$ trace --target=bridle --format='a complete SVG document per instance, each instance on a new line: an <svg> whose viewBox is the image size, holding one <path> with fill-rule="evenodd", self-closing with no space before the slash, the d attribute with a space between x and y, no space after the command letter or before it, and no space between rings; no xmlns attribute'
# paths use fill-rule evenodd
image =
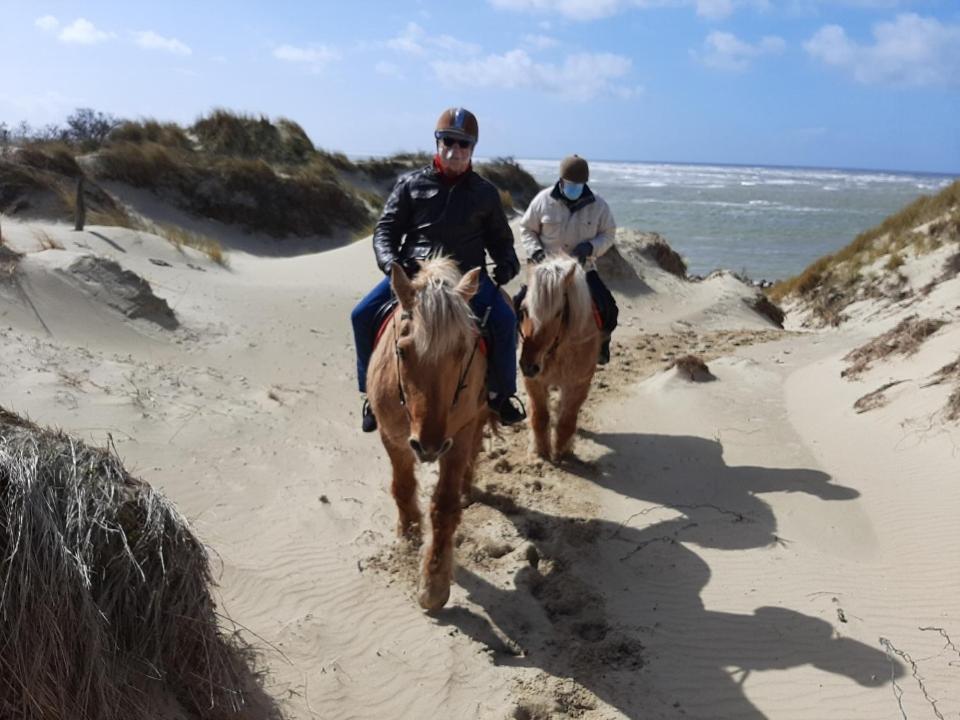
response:
<svg viewBox="0 0 960 720"><path fill-rule="evenodd" d="M467 378L478 348L482 332L486 325L490 312L489 306L484 314L479 330L476 335L469 357L465 365L461 368L456 389L451 404L451 408L455 407L463 390L467 388ZM400 403L409 416L406 400L401 378L401 368L402 352L399 346L399 335L396 324L396 310L393 314L393 323L398 395ZM407 321L412 320L412 313L404 309L400 314L401 321Z"/></svg>

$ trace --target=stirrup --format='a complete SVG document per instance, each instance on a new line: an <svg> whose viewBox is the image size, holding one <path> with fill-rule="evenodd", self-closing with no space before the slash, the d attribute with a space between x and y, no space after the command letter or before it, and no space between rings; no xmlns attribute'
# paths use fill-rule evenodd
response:
<svg viewBox="0 0 960 720"><path fill-rule="evenodd" d="M361 412L362 416L362 432L369 433L375 431L377 428L377 421L371 407L368 399L364 399L363 407Z"/></svg>
<svg viewBox="0 0 960 720"><path fill-rule="evenodd" d="M605 365L609 363L610 359L610 340L608 339L602 342L599 352L597 361L598 365Z"/></svg>
<svg viewBox="0 0 960 720"><path fill-rule="evenodd" d="M498 397L492 398L489 403L492 410L498 414L501 425L509 426L525 420L527 416L525 407L521 400L515 395L510 395L502 398ZM513 405L513 399L520 405L519 409Z"/></svg>

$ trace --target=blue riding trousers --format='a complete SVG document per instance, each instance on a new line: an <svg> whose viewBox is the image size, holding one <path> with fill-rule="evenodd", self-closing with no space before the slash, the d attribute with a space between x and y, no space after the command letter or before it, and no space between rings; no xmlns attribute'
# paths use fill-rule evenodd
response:
<svg viewBox="0 0 960 720"><path fill-rule="evenodd" d="M492 346L488 350L488 366L487 383L490 392L501 397L512 395L516 392L516 349L517 345L516 318L514 311L487 274L482 274L480 280L478 291L471 301L471 308L476 317L481 320L489 307L490 313L487 322L487 335ZM378 309L391 298L392 292L389 277L385 277L356 305L351 314L357 357L357 371L359 392L366 392L367 369L373 349Z"/></svg>

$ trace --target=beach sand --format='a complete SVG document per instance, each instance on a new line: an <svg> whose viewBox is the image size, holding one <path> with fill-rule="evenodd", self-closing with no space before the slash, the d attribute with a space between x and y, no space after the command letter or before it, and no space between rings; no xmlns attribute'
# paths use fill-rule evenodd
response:
<svg viewBox="0 0 960 720"><path fill-rule="evenodd" d="M268 690L294 718L836 718L956 717L960 712L960 471L960 422L946 419L944 406L957 381L933 382L960 349L960 278L945 280L924 296L855 305L839 328L807 330L798 310L781 331L745 303L757 292L727 273L688 283L631 254L636 277L617 284L622 319L611 364L598 372L571 458L558 466L530 459L526 426L487 439L477 477L477 500L465 510L458 538L456 582L446 609L430 617L415 600L416 554L396 540L389 462L376 434L361 434L349 310L379 278L368 240L313 255L279 257L240 232L223 227L217 236L233 247L227 268L151 234L97 225L79 233L62 224L23 223L3 218L4 243L23 255L0 280L0 405L95 443L113 442L129 470L169 495L213 552L222 611L241 626L269 669ZM853 379L842 377L844 356L913 314L947 321L913 355L881 358ZM147 280L174 313L178 327L163 327L164 313L127 296L108 267L78 275L75 262L93 254ZM670 362L691 352L705 359L715 380L691 383ZM925 286L944 258L913 262L912 287ZM422 506L426 504L437 470L420 468ZM859 413L855 402L890 382L890 388Z"/></svg>

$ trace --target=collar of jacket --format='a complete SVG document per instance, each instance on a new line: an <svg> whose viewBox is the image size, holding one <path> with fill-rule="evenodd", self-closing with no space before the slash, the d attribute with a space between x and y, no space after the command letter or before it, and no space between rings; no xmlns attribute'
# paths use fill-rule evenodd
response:
<svg viewBox="0 0 960 720"><path fill-rule="evenodd" d="M572 214L586 206L595 202L595 197L588 185L585 185L581 195L576 201L569 200L562 192L560 188L560 180L558 180L550 193L550 197L564 203Z"/></svg>
<svg viewBox="0 0 960 720"><path fill-rule="evenodd" d="M471 161L465 171L457 175L450 175L444 172L440 163L439 155L435 155L432 164L433 169L442 183L449 186L455 185L468 176L473 169Z"/></svg>

